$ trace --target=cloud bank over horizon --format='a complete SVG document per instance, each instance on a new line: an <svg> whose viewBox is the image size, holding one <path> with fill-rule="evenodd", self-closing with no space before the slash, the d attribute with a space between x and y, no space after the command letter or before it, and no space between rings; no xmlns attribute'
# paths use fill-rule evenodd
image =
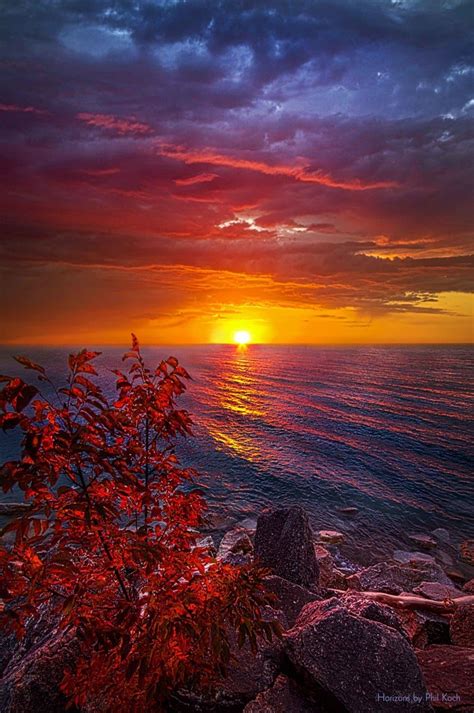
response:
<svg viewBox="0 0 474 713"><path fill-rule="evenodd" d="M124 341L131 327L152 342L221 341L235 325L249 326L262 341L467 341L472 338L474 110L473 18L471 0L309 0L266 2L187 0L141 2L92 0L20 1L2 9L0 118L4 186L1 199L4 222L0 247L4 290L1 342Z"/></svg>

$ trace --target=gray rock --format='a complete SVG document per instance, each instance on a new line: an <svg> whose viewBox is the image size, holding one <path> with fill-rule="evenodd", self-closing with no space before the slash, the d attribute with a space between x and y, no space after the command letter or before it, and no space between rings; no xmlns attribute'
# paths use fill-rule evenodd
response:
<svg viewBox="0 0 474 713"><path fill-rule="evenodd" d="M384 624L397 631L406 638L407 635L400 619L394 610L390 607L365 597L363 593L349 593L342 596L342 601L346 609L352 614L362 617L366 619Z"/></svg>
<svg viewBox="0 0 474 713"><path fill-rule="evenodd" d="M58 629L48 618L46 610L42 616L30 626L25 637L19 643L14 640L2 641L2 645L9 644L9 660L4 668L0 686L0 710L4 713L65 713L67 702L59 688L66 667L74 665L79 650L79 646L73 632L66 632Z"/></svg>
<svg viewBox="0 0 474 713"><path fill-rule="evenodd" d="M455 645L466 647L474 647L474 604L464 603L458 605L455 610L451 619L450 628L451 641Z"/></svg>
<svg viewBox="0 0 474 713"><path fill-rule="evenodd" d="M196 546L200 548L204 548L210 556L216 556L216 549L213 538L211 536L207 536L200 539L196 542Z"/></svg>
<svg viewBox="0 0 474 713"><path fill-rule="evenodd" d="M394 563L382 562L367 568L347 577L347 587L360 591L379 591L394 594L412 591L414 587L425 581L435 581L448 586L452 586L452 582L443 571L439 565L435 563L421 561L412 566Z"/></svg>
<svg viewBox="0 0 474 713"><path fill-rule="evenodd" d="M268 590L277 596L278 601L274 605L283 611L290 627L293 625L301 610L307 603L314 601L320 600L319 596L313 592L301 586L275 575L265 578L265 585Z"/></svg>
<svg viewBox="0 0 474 713"><path fill-rule="evenodd" d="M300 585L312 587L317 586L319 577L319 569L314 550L313 536L306 512L299 505L286 509L279 509L265 512L258 517L255 538L255 556L260 564L273 570L274 574Z"/></svg>
<svg viewBox="0 0 474 713"><path fill-rule="evenodd" d="M449 544L451 543L451 539L450 534L445 528L438 528L434 530L433 529L432 534L437 541L445 544Z"/></svg>
<svg viewBox="0 0 474 713"><path fill-rule="evenodd" d="M458 713L473 713L474 709L474 649L455 646L431 646L423 651L417 651L417 655L424 679L434 705L437 711L452 711Z"/></svg>
<svg viewBox="0 0 474 713"><path fill-rule="evenodd" d="M285 635L287 654L293 666L310 684L331 697L335 704L334 709L352 713L375 713L381 711L388 713L431 713L432 709L425 699L426 691L414 652L409 643L398 631L380 622L366 619L352 613L336 598L319 602L314 602L305 606L292 629ZM414 693L419 698L419 702L413 702Z"/></svg>
<svg viewBox="0 0 474 713"><path fill-rule="evenodd" d="M308 699L307 696L295 682L284 675L280 674L275 681L272 687L259 694L256 699L248 704L242 713L323 713L324 709L319 706L316 702Z"/></svg>
<svg viewBox="0 0 474 713"><path fill-rule="evenodd" d="M429 582L423 581L413 589L413 592L417 594L425 597L431 600L443 601L445 599L454 599L463 596L463 592L453 586L445 585L438 582Z"/></svg>
<svg viewBox="0 0 474 713"><path fill-rule="evenodd" d="M430 555L424 553L416 552L410 552L399 550L395 550L393 554L393 560L402 564L418 563L421 562L435 563L435 559Z"/></svg>
<svg viewBox="0 0 474 713"><path fill-rule="evenodd" d="M217 554L217 559L228 564L237 565L247 564L252 561L253 549L253 545L246 530L239 528L235 528L225 534L219 546Z"/></svg>

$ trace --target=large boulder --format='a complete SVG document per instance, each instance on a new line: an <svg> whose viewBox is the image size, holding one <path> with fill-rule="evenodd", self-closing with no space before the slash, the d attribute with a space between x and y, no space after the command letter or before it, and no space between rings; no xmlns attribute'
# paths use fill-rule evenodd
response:
<svg viewBox="0 0 474 713"><path fill-rule="evenodd" d="M464 603L457 606L451 619L450 628L451 640L453 644L466 647L474 647L474 604Z"/></svg>
<svg viewBox="0 0 474 713"><path fill-rule="evenodd" d="M426 713L433 710L426 700L426 691L414 651L404 636L387 624L364 618L349 611L339 599L333 598L320 602L314 602L305 606L292 629L285 634L287 655L295 670L303 676L309 686L319 691L321 698L327 697L334 709L350 713Z"/></svg>
<svg viewBox="0 0 474 713"><path fill-rule="evenodd" d="M318 706L317 702L309 700L298 685L291 679L286 676L281 674L277 678L272 687L259 694L254 701L250 702L244 709L244 713L323 713L324 708Z"/></svg>
<svg viewBox="0 0 474 713"><path fill-rule="evenodd" d="M273 570L274 574L297 584L308 587L318 586L319 570L314 550L313 535L306 512L299 505L290 508L273 510L262 513L258 518L255 536L255 557L260 564Z"/></svg>
<svg viewBox="0 0 474 713"><path fill-rule="evenodd" d="M265 579L265 585L268 591L272 592L277 598L276 606L283 611L288 622L289 626L293 626L301 610L307 603L321 599L317 594L301 586L275 575L271 575Z"/></svg>
<svg viewBox="0 0 474 713"><path fill-rule="evenodd" d="M429 694L429 698L436 711L450 711L458 713L473 713L474 709L474 649L455 646L439 646L435 645L416 653Z"/></svg>
<svg viewBox="0 0 474 713"><path fill-rule="evenodd" d="M451 581L436 563L422 561L414 565L382 562L367 568L347 577L347 587L359 591L378 591L393 594L399 594L410 591L415 587L425 581L432 581L449 586L453 586Z"/></svg>

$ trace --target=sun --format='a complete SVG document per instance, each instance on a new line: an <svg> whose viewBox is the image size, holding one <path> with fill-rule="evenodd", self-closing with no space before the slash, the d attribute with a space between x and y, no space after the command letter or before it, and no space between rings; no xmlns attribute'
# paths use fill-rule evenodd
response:
<svg viewBox="0 0 474 713"><path fill-rule="evenodd" d="M239 345L245 345L249 344L251 340L251 336L249 332L245 330L239 330L234 333L234 342Z"/></svg>

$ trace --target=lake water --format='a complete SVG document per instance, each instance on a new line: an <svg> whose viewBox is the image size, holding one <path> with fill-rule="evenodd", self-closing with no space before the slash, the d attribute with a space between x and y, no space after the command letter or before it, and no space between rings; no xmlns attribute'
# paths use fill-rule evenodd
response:
<svg viewBox="0 0 474 713"><path fill-rule="evenodd" d="M409 534L446 526L456 542L474 536L473 421L473 348L468 346L318 347L252 345L244 350L229 346L161 347L143 349L153 363L173 353L194 377L183 400L195 421L195 438L180 443L177 450L185 463L199 470L217 527L257 515L267 505L302 504L309 512L315 529L340 529L346 533L350 554L379 559L395 548L409 549ZM68 349L3 348L0 353L0 373L22 373L9 358L14 353L26 353L60 378ZM98 363L108 367L120 366L121 349L107 347ZM15 438L1 435L1 458L14 456ZM339 509L350 506L359 508L356 517L344 516Z"/></svg>

